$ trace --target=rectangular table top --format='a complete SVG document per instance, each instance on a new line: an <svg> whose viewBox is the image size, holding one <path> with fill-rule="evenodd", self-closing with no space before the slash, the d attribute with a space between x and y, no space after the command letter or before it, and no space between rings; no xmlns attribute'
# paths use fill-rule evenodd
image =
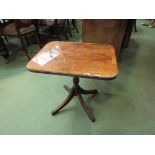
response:
<svg viewBox="0 0 155 155"><path fill-rule="evenodd" d="M112 79L116 77L118 73L115 51L113 47L113 46L106 44L88 43L70 42L55 41L47 44L29 61L27 65L27 69L33 72L62 75L75 77L76 76L80 77L93 78L108 79Z"/></svg>

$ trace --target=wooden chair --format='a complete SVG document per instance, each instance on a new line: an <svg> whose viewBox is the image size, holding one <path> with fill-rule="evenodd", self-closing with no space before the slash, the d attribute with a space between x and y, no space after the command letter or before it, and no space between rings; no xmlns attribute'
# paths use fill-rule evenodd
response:
<svg viewBox="0 0 155 155"><path fill-rule="evenodd" d="M28 51L24 43L23 37L24 39L25 37L27 45L29 46L29 44L27 36L31 33L35 33L37 43L38 43L41 48L42 46L40 40L39 34L39 30L35 21L36 20L26 19L19 19L17 20L13 20L13 22L3 26L3 28L1 28L1 33L0 31L1 36L4 36L15 37L19 38L20 41L23 49L24 50L26 55L29 60L30 58L30 57L28 53Z"/></svg>
<svg viewBox="0 0 155 155"><path fill-rule="evenodd" d="M61 30L66 40L68 40L68 37L66 27L66 20L64 19L40 19L42 20L38 20L38 25L41 26L49 26L51 31L53 27L53 29L54 29L58 40L62 40L60 38Z"/></svg>

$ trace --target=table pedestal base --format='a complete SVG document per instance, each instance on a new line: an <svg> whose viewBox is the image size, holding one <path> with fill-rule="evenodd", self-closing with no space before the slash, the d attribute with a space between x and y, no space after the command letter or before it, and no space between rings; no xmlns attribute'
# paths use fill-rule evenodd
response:
<svg viewBox="0 0 155 155"><path fill-rule="evenodd" d="M79 100L81 105L91 121L94 122L95 120L94 116L93 115L90 111L85 103L81 94L85 94L83 95L90 94L96 94L97 92L97 90L96 89L92 90L86 90L82 89L79 85L79 77L74 77L73 80L73 86L74 87L70 88L66 86L63 87L69 92L69 94L65 100L64 100L62 104L57 107L51 112L53 116L54 115L57 114L60 110L68 104L74 96L77 96Z"/></svg>

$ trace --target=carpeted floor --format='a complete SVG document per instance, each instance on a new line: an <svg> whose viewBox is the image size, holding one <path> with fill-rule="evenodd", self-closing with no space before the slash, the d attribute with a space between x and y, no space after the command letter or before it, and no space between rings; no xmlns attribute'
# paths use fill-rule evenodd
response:
<svg viewBox="0 0 155 155"><path fill-rule="evenodd" d="M3 59L0 57L0 134L155 134L155 87L154 83L155 79L155 29L148 28L141 25L142 20L138 20L137 25L138 33L133 32L130 43L129 48L123 50L119 62L119 75L114 81L109 81L86 79L81 79L81 86L88 89L95 88L99 89L99 94L93 98L86 96L84 98L89 105L96 119L95 123L90 122L80 106L76 98L64 109L57 115L53 117L51 115L51 110L61 102L66 97L67 93L62 86L65 84L71 86L72 82L72 78L63 76L36 74L27 71L25 67L27 60L24 54L24 52L19 49L20 45L18 40L9 38L9 42L8 46L11 52L12 56L11 60L9 64L4 64ZM81 41L81 23L78 22L80 33L78 34L74 31L73 36L70 40L75 41ZM28 48L34 54L40 49L35 43Z"/></svg>

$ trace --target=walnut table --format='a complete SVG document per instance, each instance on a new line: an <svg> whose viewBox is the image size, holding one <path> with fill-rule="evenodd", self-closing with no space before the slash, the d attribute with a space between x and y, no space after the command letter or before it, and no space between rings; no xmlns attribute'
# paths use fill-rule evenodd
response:
<svg viewBox="0 0 155 155"><path fill-rule="evenodd" d="M114 48L110 45L106 44L88 43L67 42L55 41L56 42L51 42L44 46L42 50L28 62L27 67L28 70L32 72L48 74L55 74L60 75L69 76L73 77L73 87L71 88L64 86L65 88L69 93L69 94L62 104L52 111L52 115L54 115L58 113L61 109L69 103L74 96L77 96L80 102L80 103L87 114L90 120L93 122L95 121L95 118L86 105L83 99L81 94L93 94L97 93L97 89L91 90L86 90L80 87L79 84L79 77L88 78L93 78L98 79L109 80L113 79L117 76L118 72L116 59L115 52Z"/></svg>

